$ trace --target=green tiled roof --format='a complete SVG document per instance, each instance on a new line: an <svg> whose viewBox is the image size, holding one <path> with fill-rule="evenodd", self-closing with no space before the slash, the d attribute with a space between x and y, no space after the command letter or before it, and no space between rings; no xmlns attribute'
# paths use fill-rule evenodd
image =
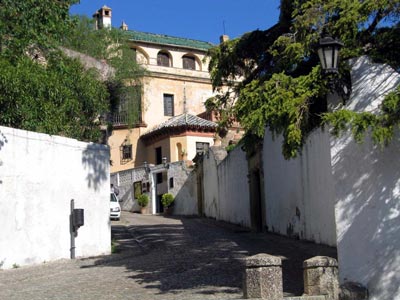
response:
<svg viewBox="0 0 400 300"><path fill-rule="evenodd" d="M148 33L131 30L128 30L127 33L130 39L133 41L147 42L151 43L167 45L180 46L188 48L203 50L207 50L217 45L207 42L196 40L171 36L159 34Z"/></svg>

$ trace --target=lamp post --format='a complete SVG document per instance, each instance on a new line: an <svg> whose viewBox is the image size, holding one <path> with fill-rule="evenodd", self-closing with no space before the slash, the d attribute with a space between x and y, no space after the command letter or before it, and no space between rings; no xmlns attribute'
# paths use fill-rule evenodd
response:
<svg viewBox="0 0 400 300"><path fill-rule="evenodd" d="M320 60L321 66L323 72L328 78L328 85L330 89L331 93L327 95L328 106L328 110L330 111L334 110L338 107L340 99L344 103L348 98L350 94L351 88L347 87L345 82L337 76L339 67L338 66L340 55L340 49L345 45L337 40L329 36L325 36L320 39L318 44L316 45L316 49ZM335 96L335 94L339 95L339 98Z"/></svg>
<svg viewBox="0 0 400 300"><path fill-rule="evenodd" d="M317 50L321 65L322 69L325 73L330 73L334 74L338 73L338 67L339 53L344 44L328 36L329 37L324 37L320 39L317 45Z"/></svg>

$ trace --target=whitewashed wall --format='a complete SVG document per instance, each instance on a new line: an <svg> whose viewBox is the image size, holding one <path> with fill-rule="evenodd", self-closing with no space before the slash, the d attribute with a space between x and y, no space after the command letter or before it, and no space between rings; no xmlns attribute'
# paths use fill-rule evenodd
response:
<svg viewBox="0 0 400 300"><path fill-rule="evenodd" d="M371 300L385 300L400 299L400 164L399 155L400 143L398 134L390 146L383 149L374 146L368 138L361 144L356 144L350 134L346 133L338 139L332 138L331 143L332 169L333 174L336 206L337 241L339 264L339 273L341 281L355 281L364 284L369 290ZM400 83L400 75L388 66L371 63L365 56L353 61L352 75L353 91L352 96L346 105L347 109L358 111L375 111L387 93Z"/></svg>
<svg viewBox="0 0 400 300"><path fill-rule="evenodd" d="M203 208L205 216L217 219L219 216L219 184L218 171L217 167L220 162L223 158L221 157L216 157L216 148L211 146L208 156L204 156L203 163L203 192L204 204ZM226 150L222 154L226 157Z"/></svg>
<svg viewBox="0 0 400 300"><path fill-rule="evenodd" d="M85 212L85 225L79 229L76 239L76 257L83 257L92 256L110 253L109 190L110 185L109 172L109 150L107 146L85 143L70 139L31 132L4 127L0 127L0 226L1 230L0 241L0 268L10 268L14 265L25 265L41 263L58 259L70 257L70 227L69 220L71 199L75 199L75 208L83 208Z"/></svg>
<svg viewBox="0 0 400 300"><path fill-rule="evenodd" d="M218 166L219 203L219 210L218 219L247 227L251 227L250 211L250 207L248 175L248 164L245 152L239 147L237 147L229 153L229 154Z"/></svg>
<svg viewBox="0 0 400 300"><path fill-rule="evenodd" d="M168 185L171 177L173 181L173 187L168 186L168 192L173 194L175 197L173 212L174 215L198 215L197 192L197 187L196 174L193 170L193 168L186 168L184 161L170 163L168 170Z"/></svg>
<svg viewBox="0 0 400 300"><path fill-rule="evenodd" d="M356 144L349 131L338 138L330 136L328 132L317 130L311 134L301 154L297 159L285 161L281 154L281 139L272 140L271 136L267 130L264 141L264 167L267 223L270 230L288 235L297 235L302 238L331 245L337 244L339 264L339 273L341 282L350 281L359 282L367 287L372 300L385 300L400 299L400 162L398 158L400 145L399 133L389 147L382 149L373 145L368 136L363 144ZM366 57L362 57L350 62L352 66L352 94L345 107L350 110L376 112L385 95L400 83L400 75L388 66L373 63ZM340 103L331 97L329 101ZM336 239L333 231L336 227Z"/></svg>
<svg viewBox="0 0 400 300"><path fill-rule="evenodd" d="M282 154L282 138L273 139L270 132L266 129L263 151L264 173L264 183L266 207L265 213L268 230L277 233L333 246L336 246L336 233L334 211L334 200L333 181L331 172L329 134L318 129L310 135L301 155L295 159L285 160Z"/></svg>
<svg viewBox="0 0 400 300"><path fill-rule="evenodd" d="M230 152L222 162L220 154L216 148L212 147L209 155L204 157L204 212L207 217L211 217L220 220L247 227L251 227L250 212L249 188L248 181L248 166L245 153L239 147Z"/></svg>

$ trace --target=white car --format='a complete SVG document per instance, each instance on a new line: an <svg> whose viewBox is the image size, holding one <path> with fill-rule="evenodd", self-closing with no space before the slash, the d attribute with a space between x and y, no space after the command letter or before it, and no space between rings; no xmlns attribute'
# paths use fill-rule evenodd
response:
<svg viewBox="0 0 400 300"><path fill-rule="evenodd" d="M121 213L121 209L118 198L117 197L115 194L116 193L110 193L110 219L114 219L119 220L120 218Z"/></svg>

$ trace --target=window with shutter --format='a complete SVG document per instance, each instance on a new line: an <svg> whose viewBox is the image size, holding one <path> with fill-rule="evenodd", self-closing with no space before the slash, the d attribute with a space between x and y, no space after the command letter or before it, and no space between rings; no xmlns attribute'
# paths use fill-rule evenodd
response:
<svg viewBox="0 0 400 300"><path fill-rule="evenodd" d="M124 145L122 148L122 159L125 160L131 160L132 158L132 145Z"/></svg>
<svg viewBox="0 0 400 300"><path fill-rule="evenodd" d="M164 115L167 116L174 116L174 96L169 94L164 94Z"/></svg>
<svg viewBox="0 0 400 300"><path fill-rule="evenodd" d="M186 69L195 70L196 68L195 62L195 58L191 56L183 56L183 68Z"/></svg>
<svg viewBox="0 0 400 300"><path fill-rule="evenodd" d="M170 67L170 58L168 53L163 52L159 52L157 55L157 65L162 66Z"/></svg>

